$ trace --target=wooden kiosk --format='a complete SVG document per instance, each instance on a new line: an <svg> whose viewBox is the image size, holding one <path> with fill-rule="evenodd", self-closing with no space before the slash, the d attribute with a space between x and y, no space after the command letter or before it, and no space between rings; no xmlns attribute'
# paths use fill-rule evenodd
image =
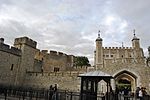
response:
<svg viewBox="0 0 150 100"><path fill-rule="evenodd" d="M110 81L113 77L110 75L101 71L91 71L93 72L88 72L84 74L80 74L79 77L81 77L81 85L80 96L80 100L97 100L97 96L98 82L101 82L99 81L104 80L107 84L107 91L105 97L106 95L106 100L110 100L109 95L107 94L109 94L111 90Z"/></svg>

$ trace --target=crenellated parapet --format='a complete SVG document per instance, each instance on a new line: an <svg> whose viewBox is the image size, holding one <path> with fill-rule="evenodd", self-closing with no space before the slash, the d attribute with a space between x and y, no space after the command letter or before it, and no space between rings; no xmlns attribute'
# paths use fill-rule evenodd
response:
<svg viewBox="0 0 150 100"><path fill-rule="evenodd" d="M49 54L55 56L59 55L58 54L57 51L53 51L51 50Z"/></svg>
<svg viewBox="0 0 150 100"><path fill-rule="evenodd" d="M38 51L35 56L35 59L43 61L42 68L43 66L43 71L47 72L50 71L55 71L57 69L60 71L64 71L68 69L68 67L74 66L73 65L73 57L72 55L68 55L62 52L60 52L52 50L48 51L49 50L40 50L42 51Z"/></svg>
<svg viewBox="0 0 150 100"><path fill-rule="evenodd" d="M41 53L46 54L48 53L48 50L42 50Z"/></svg>
<svg viewBox="0 0 150 100"><path fill-rule="evenodd" d="M46 50L41 50L41 52L40 53L44 55L55 56L68 56L68 55L62 52L51 50L50 51Z"/></svg>
<svg viewBox="0 0 150 100"><path fill-rule="evenodd" d="M3 43L0 43L0 51L1 51L13 54L19 56L21 56L21 50L16 48Z"/></svg>
<svg viewBox="0 0 150 100"><path fill-rule="evenodd" d="M33 39L31 39L27 37L19 37L21 38L16 38L14 44L15 45L25 44L34 48L36 48L37 42L32 40Z"/></svg>
<svg viewBox="0 0 150 100"><path fill-rule="evenodd" d="M130 47L103 47L103 50L132 50L134 48Z"/></svg>
<svg viewBox="0 0 150 100"><path fill-rule="evenodd" d="M30 76L28 77L40 77L38 76L45 77L54 76L58 76L61 77L59 76L68 77L79 76L77 75L82 74L86 71L71 71L67 72L69 71L63 72L29 72L29 71L25 73L28 75Z"/></svg>
<svg viewBox="0 0 150 100"><path fill-rule="evenodd" d="M57 54L61 56L65 55L67 55L61 52L57 52Z"/></svg>

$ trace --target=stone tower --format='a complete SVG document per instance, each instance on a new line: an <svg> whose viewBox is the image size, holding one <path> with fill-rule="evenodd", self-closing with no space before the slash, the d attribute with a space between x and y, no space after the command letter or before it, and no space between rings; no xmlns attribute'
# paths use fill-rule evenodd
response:
<svg viewBox="0 0 150 100"><path fill-rule="evenodd" d="M135 49L139 49L140 47L139 39L140 41L140 39L136 37L135 33L134 36L132 40L132 47Z"/></svg>
<svg viewBox="0 0 150 100"><path fill-rule="evenodd" d="M23 84L26 72L27 71L33 71L34 65L34 58L36 51L36 44L38 43L32 40L27 37L22 37L20 38L16 38L14 44L15 47L21 50L21 56L20 67L18 69L18 73L17 73L18 75L16 84L20 84L21 85Z"/></svg>
<svg viewBox="0 0 150 100"><path fill-rule="evenodd" d="M144 55L142 51L143 51L141 47L140 46L140 42L139 41L140 39L136 37L135 33L135 29L134 31L134 36L132 40L132 42L133 54L134 58L140 58L144 56L142 55Z"/></svg>
<svg viewBox="0 0 150 100"><path fill-rule="evenodd" d="M103 67L103 50L102 41L103 41L101 37L100 38L100 34L98 34L98 38L96 40L96 52L95 53L96 57L95 60L96 58L95 64L96 62L96 68L99 69L99 67Z"/></svg>

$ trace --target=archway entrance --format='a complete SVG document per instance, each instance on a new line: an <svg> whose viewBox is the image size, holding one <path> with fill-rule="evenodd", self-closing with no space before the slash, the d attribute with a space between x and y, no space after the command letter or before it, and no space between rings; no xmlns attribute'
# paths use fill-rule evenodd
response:
<svg viewBox="0 0 150 100"><path fill-rule="evenodd" d="M131 91L131 81L127 79L123 78L119 80L118 79L117 85L116 83L117 88L119 91L123 91L124 89L128 89L126 90Z"/></svg>
<svg viewBox="0 0 150 100"><path fill-rule="evenodd" d="M132 73L128 71L122 71L120 72L114 76L114 77L116 84L116 89L117 87L118 91L122 92L125 88L126 89L131 92L134 92L136 88L137 84L136 80L137 82L137 77Z"/></svg>

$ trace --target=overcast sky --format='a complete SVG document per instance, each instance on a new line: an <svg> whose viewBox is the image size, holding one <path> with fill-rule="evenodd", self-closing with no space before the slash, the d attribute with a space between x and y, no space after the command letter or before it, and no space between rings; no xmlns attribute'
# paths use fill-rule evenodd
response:
<svg viewBox="0 0 150 100"><path fill-rule="evenodd" d="M0 0L0 37L5 38L5 43L8 44L13 45L14 39L18 37L27 36L38 42L37 48L41 49L55 50L63 52L67 54L71 54L77 56L87 56L92 63L93 61L93 52L95 49L95 39L97 38L98 30L101 30L101 36L103 39L103 46L112 47L112 46L117 47L122 47L122 41L125 47L131 47L131 41L133 37L133 29L137 30L136 31L136 36L140 38L141 46L144 50L145 54L147 54L147 48L150 44L150 0Z"/></svg>

